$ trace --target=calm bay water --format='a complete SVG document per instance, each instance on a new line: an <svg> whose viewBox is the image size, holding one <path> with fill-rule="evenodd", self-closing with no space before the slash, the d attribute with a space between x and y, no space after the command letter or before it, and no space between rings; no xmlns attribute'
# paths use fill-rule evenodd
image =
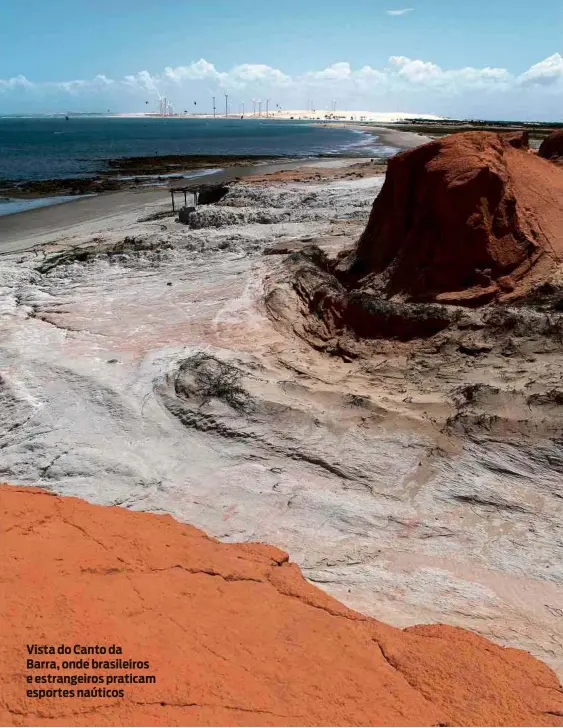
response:
<svg viewBox="0 0 563 728"><path fill-rule="evenodd" d="M103 169L107 159L124 156L140 156L174 154L260 155L311 156L322 154L345 154L363 156L388 156L396 150L379 145L374 135L347 129L293 121L240 119L191 119L70 117L67 122L64 117L0 117L0 180L30 180L90 176Z"/></svg>

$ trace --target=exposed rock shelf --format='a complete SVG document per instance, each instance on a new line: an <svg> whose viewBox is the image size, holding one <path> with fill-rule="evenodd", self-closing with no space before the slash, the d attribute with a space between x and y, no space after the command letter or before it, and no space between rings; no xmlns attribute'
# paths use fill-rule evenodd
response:
<svg viewBox="0 0 563 728"><path fill-rule="evenodd" d="M377 352L351 361L318 352L265 314L264 293L286 270L283 252L297 251L315 241L332 257L357 242L383 179L331 179L315 182L237 184L202 216L199 230L167 218L168 200L68 232L52 247L0 259L0 308L2 315L0 402L0 478L8 482L42 486L58 494L79 496L97 504L169 514L223 540L272 542L288 551L306 577L349 606L399 627L439 622L468 628L503 645L525 649L563 675L561 605L563 598L561 487L563 468L561 382L563 371L557 289L535 308L507 309L506 329L467 328L457 341L430 337L423 342L377 341ZM192 364L205 354L244 390L204 385ZM485 309L465 310L465 316L485 316ZM296 330L302 321L298 311L290 320ZM252 406L242 409L230 406L246 400Z"/></svg>
<svg viewBox="0 0 563 728"><path fill-rule="evenodd" d="M352 611L306 582L284 552L261 544L222 545L196 529L166 517L92 505L73 498L63 498L35 489L0 486L0 511L2 519L2 642L0 646L0 723L7 725L563 725L563 694L553 671L524 652L499 647L465 630L439 625L398 630ZM52 669L25 670L28 643L76 645L120 645L124 659L148 661L155 684L125 685L124 698L28 698L24 673L38 675L54 674ZM126 674L128 670L77 670L55 674Z"/></svg>

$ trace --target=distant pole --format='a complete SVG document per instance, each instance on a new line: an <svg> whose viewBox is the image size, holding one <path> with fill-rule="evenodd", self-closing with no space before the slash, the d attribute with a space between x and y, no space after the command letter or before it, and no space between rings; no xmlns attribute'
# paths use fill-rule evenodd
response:
<svg viewBox="0 0 563 728"><path fill-rule="evenodd" d="M228 96L229 95L225 94L225 116L227 119L228 115Z"/></svg>
<svg viewBox="0 0 563 728"><path fill-rule="evenodd" d="M268 114L269 104L270 99L267 99L266 102L266 118L268 118L269 112Z"/></svg>
<svg viewBox="0 0 563 728"><path fill-rule="evenodd" d="M252 100L253 104L253 115L255 118L256 114L256 99L254 99Z"/></svg>
<svg viewBox="0 0 563 728"><path fill-rule="evenodd" d="M258 100L258 117L261 117L261 100Z"/></svg>
<svg viewBox="0 0 563 728"><path fill-rule="evenodd" d="M216 115L216 111L215 96L213 96L213 116L215 119Z"/></svg>
<svg viewBox="0 0 563 728"><path fill-rule="evenodd" d="M242 115L244 118L245 112L245 102L242 102Z"/></svg>

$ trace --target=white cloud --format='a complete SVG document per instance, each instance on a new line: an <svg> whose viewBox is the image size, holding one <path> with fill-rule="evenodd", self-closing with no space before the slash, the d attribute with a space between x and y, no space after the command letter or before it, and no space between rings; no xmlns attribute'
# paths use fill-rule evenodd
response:
<svg viewBox="0 0 563 728"><path fill-rule="evenodd" d="M292 79L281 71L264 64L245 64L237 65L227 72L219 72L214 65L203 59L185 66L165 67L163 74L151 75L147 70L125 77L124 83L132 88L138 88L159 93L159 89L165 89L166 85L172 83L176 86L181 86L195 81L204 82L220 89L229 90L243 90L248 87L254 85L272 86L277 87L290 84Z"/></svg>
<svg viewBox="0 0 563 728"><path fill-rule="evenodd" d="M115 81L102 74L98 74L93 79L87 80L74 80L62 82L48 83L44 84L44 87L64 91L71 93L75 93L83 90L94 91L102 91L115 84Z"/></svg>
<svg viewBox="0 0 563 728"><path fill-rule="evenodd" d="M403 9L387 10L386 13L391 16L402 16L411 13L413 10L413 8L405 8Z"/></svg>
<svg viewBox="0 0 563 728"><path fill-rule="evenodd" d="M126 86L136 89L151 91L157 91L156 83L156 79L152 77L148 71L144 70L132 75L128 75L124 77L123 82Z"/></svg>
<svg viewBox="0 0 563 728"><path fill-rule="evenodd" d="M0 94L4 108L14 108L12 99L23 98L30 107L34 98L58 95L72 95L74 105L81 103L123 110L137 109L144 100L167 95L179 109L190 100L198 99L198 108L204 108L214 94L228 93L233 103L268 97L285 108L303 108L308 99L314 99L317 108L330 108L334 98L342 108L364 108L368 110L395 110L434 113L450 116L475 116L535 118L560 116L560 99L563 92L563 55L556 53L517 75L503 68L481 67L443 68L432 61L393 55L383 68L366 65L355 69L348 61L336 62L324 68L291 75L282 70L265 64L249 63L237 65L228 70L219 70L209 61L200 59L183 66L166 67L159 74L145 70L120 78L110 78L102 73L92 78L36 83L21 75L0 80ZM62 96L57 103L64 104Z"/></svg>
<svg viewBox="0 0 563 728"><path fill-rule="evenodd" d="M225 88L238 89L243 90L250 86L254 86L259 90L265 87L277 87L290 85L292 79L281 71L263 64L243 64L235 67L221 78L221 85Z"/></svg>
<svg viewBox="0 0 563 728"><path fill-rule="evenodd" d="M459 69L443 69L434 63L400 56L394 56L389 59L389 76L397 81L431 89L440 89L454 93L464 90L480 88L484 90L506 88L515 83L515 79L506 69L485 67L481 68L466 67Z"/></svg>
<svg viewBox="0 0 563 728"><path fill-rule="evenodd" d="M534 84L547 86L563 82L563 57L559 52L540 62L534 65L520 77L520 81L525 84Z"/></svg>
<svg viewBox="0 0 563 728"><path fill-rule="evenodd" d="M414 83L422 83L429 82L442 77L443 73L442 69L433 63L419 60L414 60L401 56L394 56L389 59L391 73L397 73L398 76Z"/></svg>
<svg viewBox="0 0 563 728"><path fill-rule="evenodd" d="M26 88L32 88L34 84L31 83L24 75L19 75L8 79L0 79L0 92L5 91Z"/></svg>
<svg viewBox="0 0 563 728"><path fill-rule="evenodd" d="M169 79L177 83L188 80L206 80L204 79L220 80L224 74L220 74L216 69L214 65L208 62L205 59L202 59L187 66L179 66L174 68L168 67L165 68L164 76Z"/></svg>
<svg viewBox="0 0 563 728"><path fill-rule="evenodd" d="M350 64L346 62L338 62L322 70L307 73L302 76L302 80L309 81L331 82L351 79L352 71Z"/></svg>

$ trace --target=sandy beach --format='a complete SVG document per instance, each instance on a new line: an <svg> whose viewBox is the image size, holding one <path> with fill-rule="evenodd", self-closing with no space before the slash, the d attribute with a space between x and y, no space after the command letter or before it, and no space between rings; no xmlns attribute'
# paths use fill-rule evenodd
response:
<svg viewBox="0 0 563 728"><path fill-rule="evenodd" d="M98 228L111 226L115 220L129 213L133 214L141 210L148 210L147 215L154 208L171 207L170 196L167 186L144 190L132 190L112 192L70 201L66 203L9 215L0 216L0 254L22 250L42 244L63 241L67 238L90 233ZM263 175L286 169L296 169L304 166L303 161L286 161L273 164L262 164L258 166L233 167L205 177L205 182L219 184L258 174ZM169 186L186 186L202 184L200 179L171 182ZM357 159L351 161L360 162L363 160Z"/></svg>
<svg viewBox="0 0 563 728"><path fill-rule="evenodd" d="M419 133L414 131L410 132L394 129L390 127L381 126L371 123L365 123L359 124L352 122L331 122L331 126L340 126L358 131L373 134L384 145L397 148L399 150L410 149L432 141L431 137L425 134Z"/></svg>
<svg viewBox="0 0 563 728"><path fill-rule="evenodd" d="M90 233L103 221L108 225L121 216L147 207L151 209L171 199L166 187L109 192L82 198L61 204L8 215L0 216L0 254L20 250L55 241L62 241L67 237ZM191 186L206 183L220 184L257 175L262 176L279 171L313 167L317 163L329 169L331 165L343 166L367 161L358 157L331 160L293 160L229 167L202 179L171 181L169 186ZM389 128L334 122L351 129L372 133L385 145L401 149L411 148L427 142L429 138L415 133L399 131Z"/></svg>

